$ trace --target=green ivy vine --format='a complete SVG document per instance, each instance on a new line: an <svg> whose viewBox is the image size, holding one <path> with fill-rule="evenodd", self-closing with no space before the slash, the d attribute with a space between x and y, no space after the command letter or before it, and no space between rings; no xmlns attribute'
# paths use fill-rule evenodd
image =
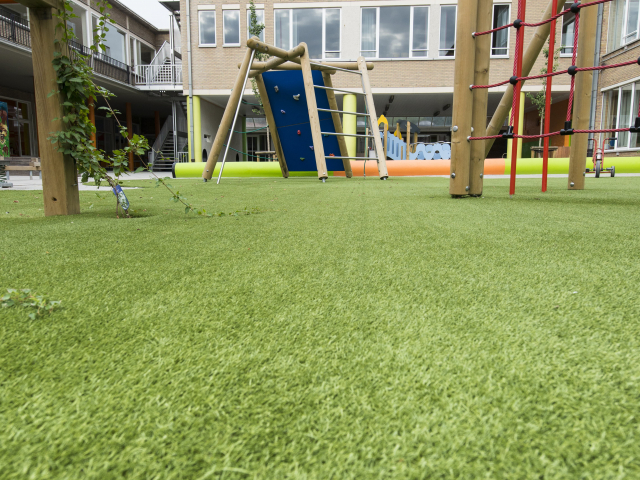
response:
<svg viewBox="0 0 640 480"><path fill-rule="evenodd" d="M107 0L98 0L96 7L100 13L93 32L93 44L90 48L90 54L86 55L69 45L69 42L78 40L73 31L68 28L68 19L79 18L74 13L70 0L64 0L62 8L57 11L57 19L54 57L52 63L57 75L57 86L48 96L59 95L63 109L62 121L63 130L51 132L48 138L58 151L72 158L84 183L93 178L97 186L105 181L115 191L120 175L130 171L128 157L131 152L137 158L142 166L135 171L149 170L149 165L141 158L150 148L147 139L143 136L135 134L129 139L127 127L123 125L118 118L119 112L111 107L109 100L114 94L93 82L93 70L90 64L90 56L106 51L105 39L110 25L115 23L110 17L109 11L112 7ZM114 150L110 156L94 146L92 138L96 130L89 117L89 104L97 105L99 98L107 105L97 108L104 111L107 117L114 118L118 125L119 134L125 139L125 148ZM161 178L151 172L156 179L156 186L164 186L171 194L171 201L183 203L186 213L210 216L204 209L198 209L192 206L183 195L175 191L166 183L167 178ZM117 216L120 207L128 218L133 211L121 204L119 196L115 194ZM113 176L109 175L107 168L113 169Z"/></svg>

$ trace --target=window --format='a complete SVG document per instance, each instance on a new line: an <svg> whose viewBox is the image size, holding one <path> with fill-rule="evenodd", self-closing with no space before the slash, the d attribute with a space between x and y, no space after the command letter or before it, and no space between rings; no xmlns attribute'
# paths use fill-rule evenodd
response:
<svg viewBox="0 0 640 480"><path fill-rule="evenodd" d="M199 45L216 46L216 14L215 10L204 10L199 12Z"/></svg>
<svg viewBox="0 0 640 480"><path fill-rule="evenodd" d="M260 9L256 9L255 11L257 19L257 25L262 24L264 27L264 10ZM251 32L250 34L251 24L251 10L247 7L247 38L251 38ZM265 32L264 34L265 29L263 28L259 36L260 41L265 41Z"/></svg>
<svg viewBox="0 0 640 480"><path fill-rule="evenodd" d="M134 37L130 37L131 66L142 65L149 65L155 56L156 53L154 49L141 42Z"/></svg>
<svg viewBox="0 0 640 480"><path fill-rule="evenodd" d="M311 58L319 59L328 58L340 58L341 48L341 9L276 9L275 14L275 38L276 46L288 50L303 41L307 44Z"/></svg>
<svg viewBox="0 0 640 480"><path fill-rule="evenodd" d="M240 46L240 10L223 10L223 46Z"/></svg>
<svg viewBox="0 0 640 480"><path fill-rule="evenodd" d="M607 47L607 51L610 52L630 43L638 39L638 33L640 16L639 14L640 0L613 0L610 5L609 14L609 31Z"/></svg>
<svg viewBox="0 0 640 480"><path fill-rule="evenodd" d="M370 58L401 58L426 57L428 53L428 39L429 7L418 6L414 7L406 6L396 7L376 7L362 8L361 19L361 55Z"/></svg>
<svg viewBox="0 0 640 480"><path fill-rule="evenodd" d="M127 63L125 33L120 31L112 25L105 27L105 35L104 43L106 47L105 54L122 63Z"/></svg>
<svg viewBox="0 0 640 480"><path fill-rule="evenodd" d="M509 53L509 39L510 29L507 28L493 33L492 36L492 46L491 55L495 57L508 57ZM508 24L510 19L510 5L494 5L493 14L492 29L502 27Z"/></svg>
<svg viewBox="0 0 640 480"><path fill-rule="evenodd" d="M638 111L638 107L640 103L640 82L626 84L620 87L609 90L603 93L602 125L604 129L610 129L627 128L633 124ZM617 137L617 141L612 144L607 142L604 149L619 149L640 148L640 139L636 133L630 134L630 132L620 132L603 134L609 137Z"/></svg>
<svg viewBox="0 0 640 480"><path fill-rule="evenodd" d="M439 57L454 57L455 53L456 16L457 7L455 6L450 5L441 7L440 31L439 44Z"/></svg>
<svg viewBox="0 0 640 480"><path fill-rule="evenodd" d="M570 56L573 54L574 42L574 34L575 18L575 14L571 13L567 13L563 18L562 32L561 43L561 52L560 52L562 56ZM565 3L564 8L565 10L571 7L572 3Z"/></svg>

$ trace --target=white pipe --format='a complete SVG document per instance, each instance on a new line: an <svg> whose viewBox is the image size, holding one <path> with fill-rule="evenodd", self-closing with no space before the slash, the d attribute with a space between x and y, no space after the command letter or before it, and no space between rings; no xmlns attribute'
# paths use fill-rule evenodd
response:
<svg viewBox="0 0 640 480"><path fill-rule="evenodd" d="M188 61L189 83L189 95L188 99L189 103L190 119L189 133L191 142L191 161L195 163L195 144L194 123L193 90L192 65L191 42L191 32L190 9L191 0L186 0L186 15L187 37L187 53Z"/></svg>

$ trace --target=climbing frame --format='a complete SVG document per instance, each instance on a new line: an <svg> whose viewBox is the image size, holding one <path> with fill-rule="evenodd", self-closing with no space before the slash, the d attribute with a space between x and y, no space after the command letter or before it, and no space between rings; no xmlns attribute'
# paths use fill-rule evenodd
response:
<svg viewBox="0 0 640 480"><path fill-rule="evenodd" d="M342 137L349 136L372 138L381 179L388 178L385 155L379 133L368 73L374 66L360 57L357 62L314 62L309 59L307 45L302 43L288 51L264 43L254 36L247 41L248 49L243 62L239 65L240 71L225 111L203 174L204 181L211 179L222 148L226 146L218 179L219 183L239 111L242 94L249 78L255 78L274 143L282 173L285 178L293 171L317 171L319 180L326 181L329 171L344 171L347 177L352 177L350 159L369 159L369 157L353 157L348 155ZM338 110L335 91L364 96L365 112L357 115L366 117L369 124L369 133L365 135L343 133L339 113L354 114ZM330 76L340 71L361 76L362 92L333 88ZM269 54L274 57L265 62L254 61L255 51Z"/></svg>

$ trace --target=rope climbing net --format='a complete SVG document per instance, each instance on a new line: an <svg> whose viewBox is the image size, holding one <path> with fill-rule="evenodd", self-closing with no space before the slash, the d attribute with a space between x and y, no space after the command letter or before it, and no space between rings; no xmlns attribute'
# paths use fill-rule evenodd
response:
<svg viewBox="0 0 640 480"><path fill-rule="evenodd" d="M576 133L595 133L640 132L640 105L634 125L627 128L609 129L573 129L571 119L574 100L575 84L575 77L579 72L612 69L632 65L640 65L640 59L607 65L588 67L580 67L576 66L580 20L580 11L585 8L612 1L613 0L597 0L585 3L577 2L573 3L571 7L540 22L534 23L525 22L526 0L518 0L518 19L509 24L483 32L472 32L473 37L491 34L497 31L513 27L517 30L513 70L513 75L510 79L490 85L471 85L470 89L488 89L508 84L514 85L514 91L510 120L507 131L501 134L477 137L468 137L469 141L480 140L488 140L501 138L514 139L532 139L547 138L560 135L572 135ZM547 78L547 95L550 95L551 77L566 74L571 75L571 80L565 124L563 129L553 132L548 132L548 123L545 118L545 133L536 135L520 135L513 132L517 127L520 104L520 92L523 83L527 80ZM552 61L549 62L547 73L539 75L522 76L522 66L524 27L536 27L552 22L552 30L554 30L556 20L568 14L574 14L575 16L572 62L571 66L565 70L553 71ZM550 45L550 57L553 57L552 52L554 46ZM548 105L544 117L549 118Z"/></svg>

